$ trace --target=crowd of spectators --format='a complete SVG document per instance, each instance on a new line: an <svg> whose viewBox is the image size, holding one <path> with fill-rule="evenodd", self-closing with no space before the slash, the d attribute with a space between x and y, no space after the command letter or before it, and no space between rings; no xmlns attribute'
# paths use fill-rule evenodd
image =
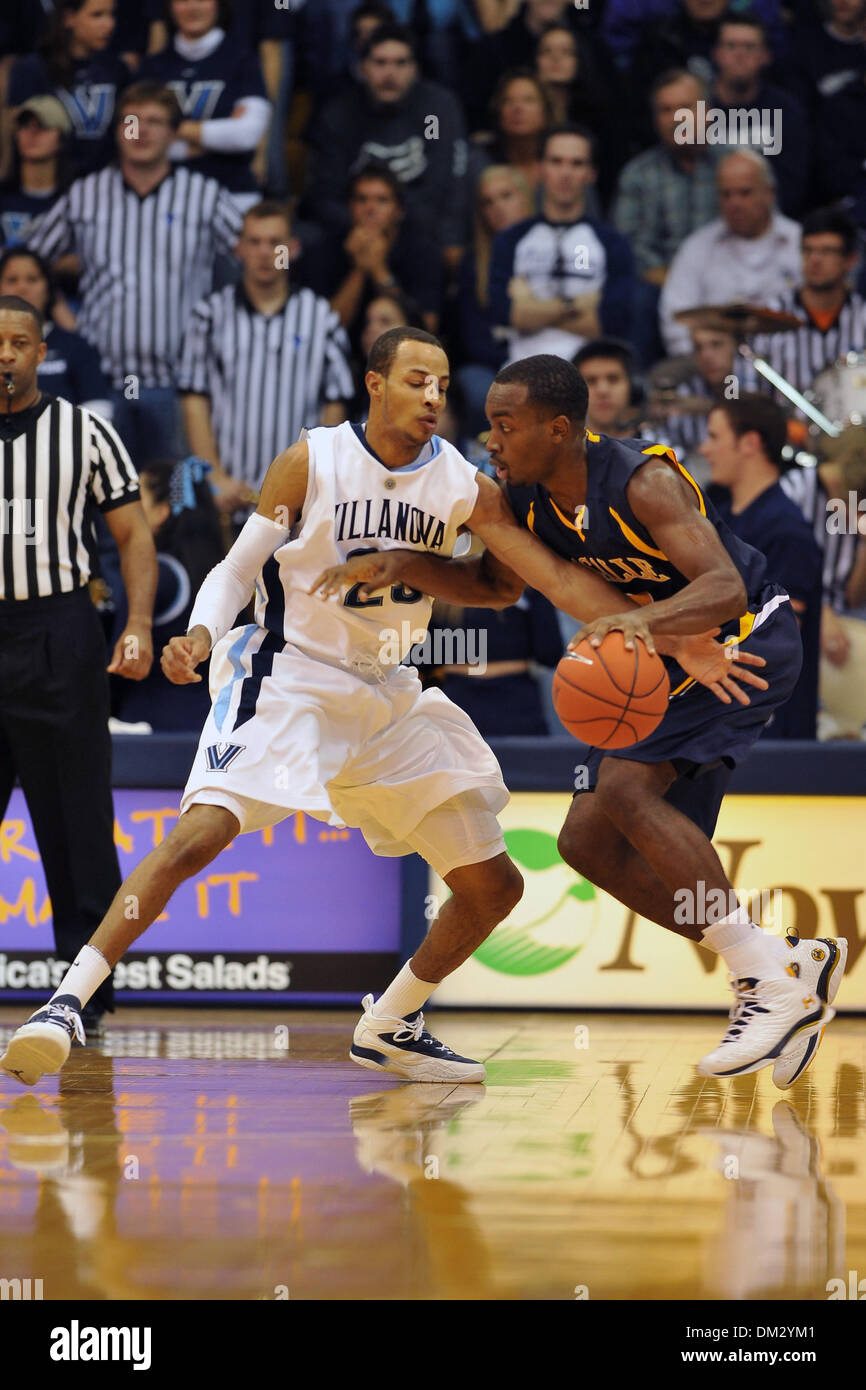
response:
<svg viewBox="0 0 866 1390"><path fill-rule="evenodd" d="M834 415L837 428L866 419L866 375L859 373L860 403L837 364L866 347L866 0L362 0L17 0L0 14L0 293L22 294L44 313L48 351L38 377L42 388L112 418L143 479L142 495L166 562L162 595L176 631L202 569L177 538L195 531L208 555L229 541L255 497L271 458L306 426L365 418L364 359L376 335L398 324L422 325L443 337L456 383L441 430L484 468L485 395L499 367L537 351L574 359L590 385L590 430L672 445L752 544L772 532L774 576L796 591L815 690L822 670L821 736L866 736L864 649L858 612L866 601L866 539L857 532L859 499L866 498L866 445L846 433L841 452L753 366L753 352ZM514 677L549 662L556 646L542 600L531 594L490 638ZM154 679L121 716L176 729L185 717ZM721 307L735 302L779 309L802 321L770 335L739 329ZM854 500L845 544L827 528L833 500ZM483 682L442 671L446 687L472 686L473 712L483 730ZM549 717L521 696L522 726L542 731ZM709 312L689 322L678 315L701 306Z"/></svg>

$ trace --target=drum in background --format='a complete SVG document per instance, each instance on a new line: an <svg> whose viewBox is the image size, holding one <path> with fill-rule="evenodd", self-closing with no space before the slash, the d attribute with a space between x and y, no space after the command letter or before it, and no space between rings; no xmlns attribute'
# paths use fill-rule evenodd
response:
<svg viewBox="0 0 866 1390"><path fill-rule="evenodd" d="M840 427L850 424L866 424L866 352L857 353L851 352L820 373L815 379L809 396L833 423Z"/></svg>

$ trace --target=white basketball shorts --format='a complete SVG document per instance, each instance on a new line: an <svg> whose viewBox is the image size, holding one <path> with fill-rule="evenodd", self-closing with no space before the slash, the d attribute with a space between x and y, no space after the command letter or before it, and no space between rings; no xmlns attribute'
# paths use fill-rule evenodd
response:
<svg viewBox="0 0 866 1390"><path fill-rule="evenodd" d="M510 799L498 763L469 717L438 690L423 691L415 668L397 666L383 684L340 667L325 665L288 644L263 640L261 627L251 624L228 633L213 649L210 671L211 706L181 803L181 814L194 804L223 805L238 818L241 833L259 830L299 811L335 826L359 827L372 851L388 857L418 851L441 876L457 867L487 859L506 850L496 816ZM446 815L430 815L449 802Z"/></svg>

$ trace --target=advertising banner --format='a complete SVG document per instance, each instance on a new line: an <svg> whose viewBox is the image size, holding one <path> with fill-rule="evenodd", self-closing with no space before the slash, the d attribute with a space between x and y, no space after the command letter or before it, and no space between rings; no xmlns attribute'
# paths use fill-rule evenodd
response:
<svg viewBox="0 0 866 1390"><path fill-rule="evenodd" d="M264 831L239 836L203 872L180 886L161 916L118 966L114 976L119 995L132 1001L147 999L273 1002L315 1000L357 1002L365 991L383 989L397 969L401 918L400 860L375 858L357 830L337 830L299 813ZM15 790L0 829L0 998L27 995L43 997L57 987L68 964L57 956L51 926L51 907L33 831L21 790ZM167 836L178 815L179 791L114 789L116 843L123 877ZM131 901L125 909L133 917L136 907Z"/></svg>
<svg viewBox="0 0 866 1390"><path fill-rule="evenodd" d="M703 948L636 915L566 866L557 852L557 837L571 801L566 793L516 793L500 816L508 849L522 871L526 885L522 902L463 966L441 984L435 999L440 1005L547 1007L727 1008L730 999L724 962ZM866 1009L866 897L863 850L866 839L866 801L858 797L732 796L724 800L714 843L728 875L754 919L779 934L796 927L802 936L842 935L849 941L848 970L838 998L840 1009ZM429 891L441 901L449 890L433 875ZM695 910L700 921L707 905L681 898L684 911Z"/></svg>

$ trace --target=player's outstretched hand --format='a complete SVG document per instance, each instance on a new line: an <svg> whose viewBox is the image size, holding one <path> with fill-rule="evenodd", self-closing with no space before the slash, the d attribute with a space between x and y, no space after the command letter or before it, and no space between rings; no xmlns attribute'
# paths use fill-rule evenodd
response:
<svg viewBox="0 0 866 1390"><path fill-rule="evenodd" d="M375 551L365 555L354 556L341 565L330 567L322 572L308 591L311 595L321 590L321 596L325 599L347 587L361 583L358 593L359 599L364 600L377 591L388 587L401 581L400 560L396 551Z"/></svg>
<svg viewBox="0 0 866 1390"><path fill-rule="evenodd" d="M188 634L172 637L162 651L161 664L163 672L171 682L176 684L197 683L203 678L195 672L195 667L208 657L210 650L210 635L205 627L197 626Z"/></svg>
<svg viewBox="0 0 866 1390"><path fill-rule="evenodd" d="M768 689L768 682L748 668L766 666L765 659L745 651L735 644L724 646L714 640L721 629L716 628L703 634L677 637L674 650L670 650L671 639L667 639L667 649L684 671L712 691L722 703L731 704L733 699L747 706L751 701L740 683L759 689Z"/></svg>
<svg viewBox="0 0 866 1390"><path fill-rule="evenodd" d="M633 650L635 637L642 640L650 653L656 653L656 646L645 615L642 609L637 608L626 613L605 616L588 623L577 632L569 644L568 650L572 650L586 638L594 648L600 646L603 639L611 630L623 632L625 649Z"/></svg>

